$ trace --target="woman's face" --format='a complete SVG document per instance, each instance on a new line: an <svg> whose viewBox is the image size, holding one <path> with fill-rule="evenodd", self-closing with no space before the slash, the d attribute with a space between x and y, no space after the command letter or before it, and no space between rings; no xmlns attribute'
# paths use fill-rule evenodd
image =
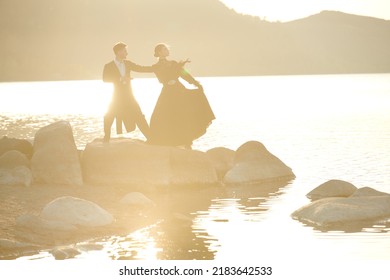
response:
<svg viewBox="0 0 390 280"><path fill-rule="evenodd" d="M160 47L159 53L159 57L165 57L169 56L169 48L168 50L167 46L163 45Z"/></svg>

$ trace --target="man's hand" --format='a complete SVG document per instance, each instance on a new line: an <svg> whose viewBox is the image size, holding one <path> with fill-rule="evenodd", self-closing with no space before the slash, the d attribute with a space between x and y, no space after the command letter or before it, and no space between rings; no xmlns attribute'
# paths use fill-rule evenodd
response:
<svg viewBox="0 0 390 280"><path fill-rule="evenodd" d="M125 77L121 77L120 80L122 84L129 84L131 79L130 76L123 76Z"/></svg>

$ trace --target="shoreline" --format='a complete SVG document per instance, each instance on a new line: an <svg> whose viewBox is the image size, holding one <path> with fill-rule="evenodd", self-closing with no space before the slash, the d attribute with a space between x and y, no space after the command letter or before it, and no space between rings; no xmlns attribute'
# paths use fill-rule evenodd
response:
<svg viewBox="0 0 390 280"><path fill-rule="evenodd" d="M14 259L36 253L43 250L52 250L58 247L65 246L70 246L80 242L85 242L92 239L115 235L127 235L136 230L156 222L157 209L146 209L144 210L119 203L120 199L129 192L137 191L129 187L114 186L110 187L106 186L91 186L87 185L79 186L65 186L40 185L36 184L29 187L17 186L0 186L0 193L0 234L0 240L30 245L32 246L0 246L0 260ZM19 217L26 214L33 215L38 215L45 205L57 198L64 196L72 196L94 202L113 215L114 221L111 225L88 228L79 227L77 231L66 232L64 231L36 231L24 230L17 225L16 220Z"/></svg>

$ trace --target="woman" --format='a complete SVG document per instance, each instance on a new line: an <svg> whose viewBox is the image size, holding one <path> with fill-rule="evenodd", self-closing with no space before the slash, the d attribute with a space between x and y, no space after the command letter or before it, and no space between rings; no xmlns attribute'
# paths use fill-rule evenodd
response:
<svg viewBox="0 0 390 280"><path fill-rule="evenodd" d="M192 77L182 66L188 61L179 63L172 60L167 60L169 53L169 48L164 44L158 44L155 48L155 55L158 59L158 62L152 66L154 72L163 87L151 117L150 124L150 136L148 139L150 143L158 145L179 146L184 146L191 149L192 141L202 136L215 117L206 97L203 92L201 84ZM179 77L196 86L196 89L188 89L179 81Z"/></svg>

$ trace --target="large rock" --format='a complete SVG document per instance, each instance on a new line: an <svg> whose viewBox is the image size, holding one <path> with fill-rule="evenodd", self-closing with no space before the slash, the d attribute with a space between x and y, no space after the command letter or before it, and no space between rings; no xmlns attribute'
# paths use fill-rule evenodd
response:
<svg viewBox="0 0 390 280"><path fill-rule="evenodd" d="M91 143L87 144L82 159L83 174L85 182L90 184L111 185L128 185L143 186L147 185L160 186L176 185L199 184L215 184L218 180L215 170L210 160L205 153L199 151L189 150L185 150L177 148L160 146L148 145L140 141L129 139L114 139L108 144L102 143L102 141L97 139Z"/></svg>
<svg viewBox="0 0 390 280"><path fill-rule="evenodd" d="M227 148L221 147L217 147L212 149L211 149L206 152L210 159L213 164L213 165L216 170L218 177L218 178L223 179L223 178L228 171L233 167L234 163L234 161L235 151L232 150Z"/></svg>
<svg viewBox="0 0 390 280"><path fill-rule="evenodd" d="M60 121L42 128L36 133L34 141L34 152L31 163L31 168L34 178L34 182L51 184L72 185L83 185L81 167L77 149L74 141L72 129L68 121Z"/></svg>
<svg viewBox="0 0 390 280"><path fill-rule="evenodd" d="M249 141L238 148L235 154L234 165L226 174L223 181L228 184L238 184L253 183L272 180L285 179L290 179L295 177L295 176L291 169L278 158L268 151L262 143L255 141Z"/></svg>
<svg viewBox="0 0 390 280"><path fill-rule="evenodd" d="M29 168L30 164L30 161L25 154L17 150L11 150L6 152L0 156L0 185L5 185L12 186L19 185L26 186L30 186L32 182L32 174Z"/></svg>
<svg viewBox="0 0 390 280"><path fill-rule="evenodd" d="M0 156L0 168L14 168L20 166L24 166L28 168L30 167L30 161L25 154L19 151L15 150L5 152L3 155Z"/></svg>
<svg viewBox="0 0 390 280"><path fill-rule="evenodd" d="M44 207L40 214L40 218L47 221L53 221L57 223L62 223L77 226L85 226L92 227L109 225L113 222L113 218L111 214L96 204L92 202L82 199L68 196L55 199Z"/></svg>
<svg viewBox="0 0 390 280"><path fill-rule="evenodd" d="M16 166L18 167L10 168L0 168L0 185L13 186L30 186L32 183L32 174L30 169L24 166Z"/></svg>
<svg viewBox="0 0 390 280"><path fill-rule="evenodd" d="M16 150L26 155L26 157L30 159L32 155L33 151L33 147L31 143L28 141L23 139L9 138L5 136L0 139L0 156L7 152L12 150Z"/></svg>
<svg viewBox="0 0 390 280"><path fill-rule="evenodd" d="M348 198L326 198L315 201L299 209L292 213L293 218L309 224L320 226L330 226L336 224L345 224L358 221L375 221L384 218L390 218L390 195L385 193L364 190Z"/></svg>
<svg viewBox="0 0 390 280"><path fill-rule="evenodd" d="M308 193L306 196L313 201L316 200L328 197L348 197L352 195L357 189L354 185L348 182L341 180L330 180L320 185Z"/></svg>
<svg viewBox="0 0 390 280"><path fill-rule="evenodd" d="M383 192L381 192L369 187L364 187L357 189L352 195L351 197L359 197L376 196L386 196L390 195L390 194Z"/></svg>

